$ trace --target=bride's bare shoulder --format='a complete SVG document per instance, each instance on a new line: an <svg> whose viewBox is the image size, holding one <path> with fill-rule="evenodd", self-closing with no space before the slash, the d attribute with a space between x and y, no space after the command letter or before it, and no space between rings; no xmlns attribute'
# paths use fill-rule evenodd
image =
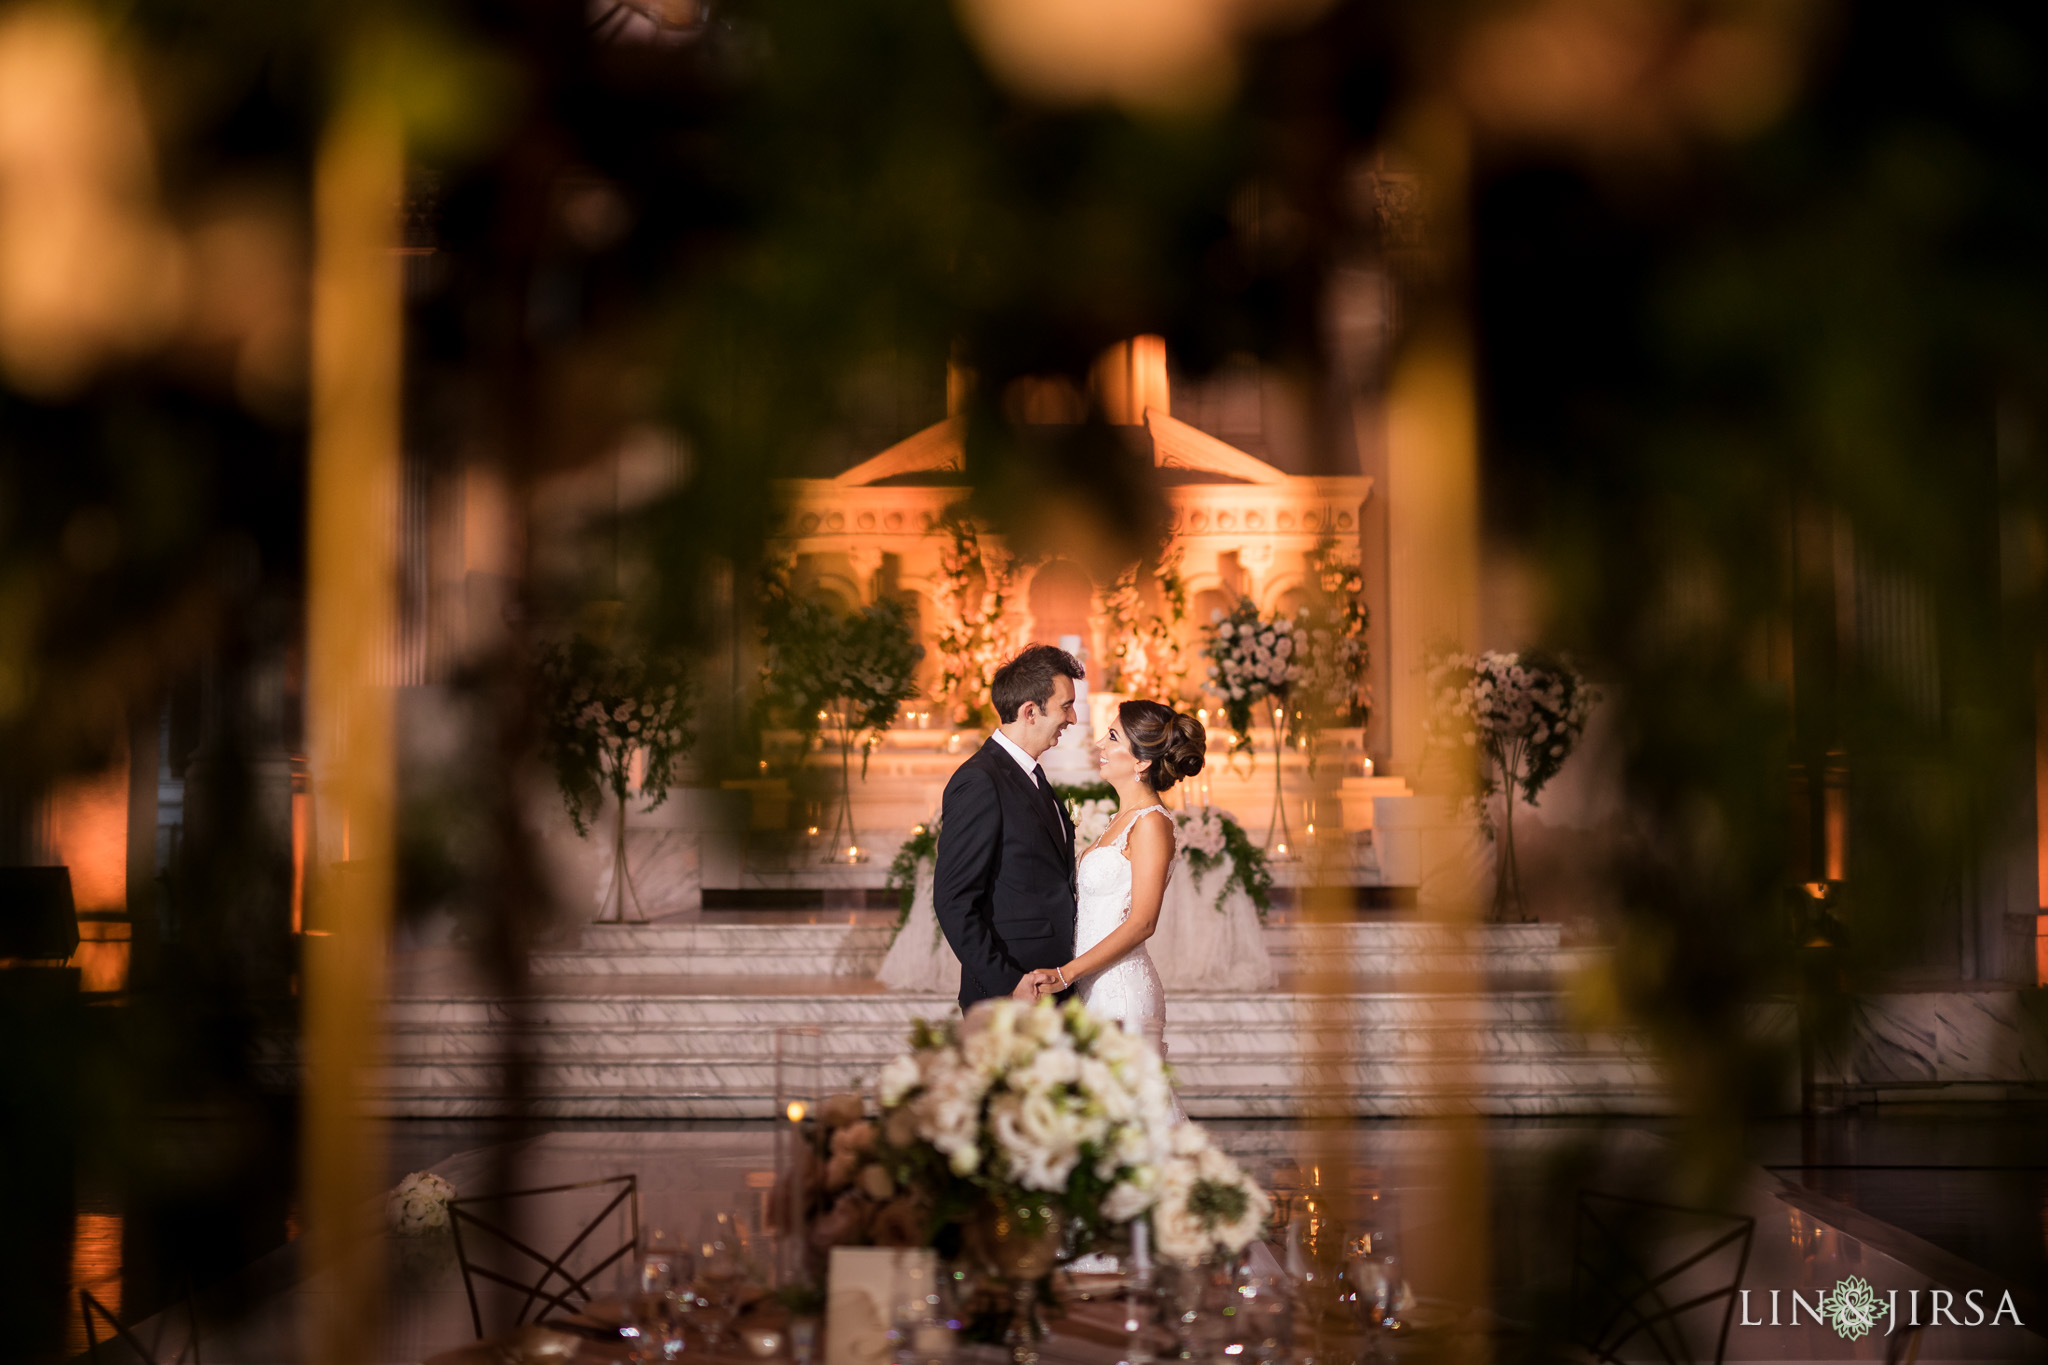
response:
<svg viewBox="0 0 2048 1365"><path fill-rule="evenodd" d="M1171 815L1162 809L1156 809L1139 815L1130 830L1127 845L1135 856L1171 856L1174 849L1174 836Z"/></svg>

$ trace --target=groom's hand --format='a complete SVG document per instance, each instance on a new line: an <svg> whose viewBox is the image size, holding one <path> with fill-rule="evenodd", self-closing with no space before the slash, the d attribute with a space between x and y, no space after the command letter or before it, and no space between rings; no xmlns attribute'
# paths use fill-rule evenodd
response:
<svg viewBox="0 0 2048 1365"><path fill-rule="evenodd" d="M1013 998L1025 1002L1034 1002L1045 988L1045 984L1055 978L1055 973L1047 969L1038 969L1025 973L1012 993Z"/></svg>

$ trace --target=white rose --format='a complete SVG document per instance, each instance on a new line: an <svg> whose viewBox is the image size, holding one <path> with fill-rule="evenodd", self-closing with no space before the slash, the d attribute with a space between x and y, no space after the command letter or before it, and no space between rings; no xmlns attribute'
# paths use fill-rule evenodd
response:
<svg viewBox="0 0 2048 1365"><path fill-rule="evenodd" d="M1114 1224L1127 1223L1141 1214L1153 1205L1155 1197L1152 1191L1144 1189L1133 1183L1123 1182L1113 1187L1102 1203L1102 1213L1106 1220Z"/></svg>
<svg viewBox="0 0 2048 1365"><path fill-rule="evenodd" d="M911 1091L923 1083L922 1071L915 1053L903 1053L894 1058L884 1066L878 1079L878 1096L883 1107L894 1107Z"/></svg>

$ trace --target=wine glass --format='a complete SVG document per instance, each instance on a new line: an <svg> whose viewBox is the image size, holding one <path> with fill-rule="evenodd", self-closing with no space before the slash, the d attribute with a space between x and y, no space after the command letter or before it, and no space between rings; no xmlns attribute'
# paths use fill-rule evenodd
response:
<svg viewBox="0 0 2048 1365"><path fill-rule="evenodd" d="M672 1234L658 1228L649 1232L643 1240L639 1258L639 1292L651 1310L652 1326L657 1330L653 1342L663 1360L672 1360L684 1353L683 1331L684 1311L692 1257Z"/></svg>
<svg viewBox="0 0 2048 1365"><path fill-rule="evenodd" d="M1293 1298L1290 1284L1284 1275L1265 1273L1253 1268L1248 1257L1235 1266L1231 1290L1235 1298L1235 1327L1233 1333L1241 1349L1234 1353L1260 1365L1271 1365L1290 1356L1293 1343Z"/></svg>
<svg viewBox="0 0 2048 1365"><path fill-rule="evenodd" d="M706 1344L714 1350L725 1346L738 1311L740 1295L745 1279L745 1237L739 1222L731 1212L713 1211L701 1215L697 1239L697 1278L706 1312Z"/></svg>

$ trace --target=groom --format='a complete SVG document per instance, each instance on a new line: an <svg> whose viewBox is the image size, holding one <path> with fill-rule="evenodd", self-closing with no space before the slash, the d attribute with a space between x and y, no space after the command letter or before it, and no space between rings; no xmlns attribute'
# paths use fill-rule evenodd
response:
<svg viewBox="0 0 2048 1365"><path fill-rule="evenodd" d="M958 767L944 790L933 890L935 913L962 968L959 1000L963 1013L979 1000L1006 994L1028 1001L1057 984L1054 967L1072 958L1076 922L1074 834L1072 824L1037 760L1076 719L1074 683L1085 675L1075 657L1053 646L1034 643L994 673L990 696L1001 725L982 747Z"/></svg>

